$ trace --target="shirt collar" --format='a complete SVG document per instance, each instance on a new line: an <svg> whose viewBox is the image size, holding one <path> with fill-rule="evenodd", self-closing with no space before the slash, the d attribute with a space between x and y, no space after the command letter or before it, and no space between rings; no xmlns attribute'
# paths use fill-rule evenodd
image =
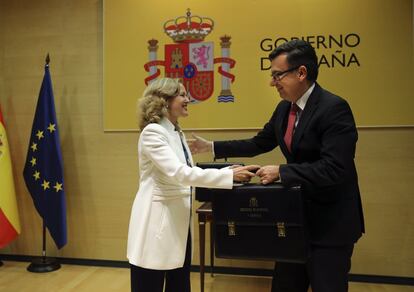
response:
<svg viewBox="0 0 414 292"><path fill-rule="evenodd" d="M301 111L303 111L310 96L313 91L314 87L315 87L315 83L313 83L308 89L296 102L297 106L299 107Z"/></svg>

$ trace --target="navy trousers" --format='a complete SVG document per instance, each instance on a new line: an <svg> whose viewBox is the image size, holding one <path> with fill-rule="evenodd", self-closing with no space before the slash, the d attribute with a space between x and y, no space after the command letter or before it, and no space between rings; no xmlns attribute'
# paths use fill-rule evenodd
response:
<svg viewBox="0 0 414 292"><path fill-rule="evenodd" d="M354 244L341 246L311 246L311 253L308 262L304 264L286 263L276 263L272 283L272 292L306 292L311 285L312 292L348 292L348 276L351 266L351 257L353 252Z"/></svg>
<svg viewBox="0 0 414 292"><path fill-rule="evenodd" d="M189 235L187 241L185 261L183 267L171 270L153 270L131 265L130 269L131 273L131 292L163 292L165 280L165 292L191 292L190 278L191 256L191 236L189 231Z"/></svg>

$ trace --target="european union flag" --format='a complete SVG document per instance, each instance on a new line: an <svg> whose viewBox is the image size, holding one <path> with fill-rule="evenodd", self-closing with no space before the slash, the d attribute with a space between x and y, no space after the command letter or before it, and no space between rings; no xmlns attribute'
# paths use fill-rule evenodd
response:
<svg viewBox="0 0 414 292"><path fill-rule="evenodd" d="M26 185L32 197L35 206L59 249L67 243L66 212L66 207L64 189L62 160L55 109L51 78L48 63L45 68L45 72L39 95L29 143L24 171L23 173Z"/></svg>

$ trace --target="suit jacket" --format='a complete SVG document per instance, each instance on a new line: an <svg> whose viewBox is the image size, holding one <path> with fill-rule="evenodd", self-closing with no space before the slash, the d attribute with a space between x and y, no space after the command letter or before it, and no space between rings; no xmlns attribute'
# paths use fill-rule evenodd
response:
<svg viewBox="0 0 414 292"><path fill-rule="evenodd" d="M187 238L191 224L191 193L190 186L231 189L233 184L233 173L231 169L204 169L188 166L180 139L180 134L169 120L164 118L158 124L154 123L146 126L141 133L138 144L138 149L140 178L139 189L133 204L131 213L128 237L127 257L131 264L149 269L165 270L178 268L183 266L185 257ZM192 162L191 153L184 138L184 144Z"/></svg>
<svg viewBox="0 0 414 292"><path fill-rule="evenodd" d="M342 245L356 242L364 230L363 215L357 176L354 160L356 144L358 136L352 112L347 102L343 99L323 89L317 83L302 113L292 139L292 153L289 152L284 141L284 136L287 126L287 120L290 109L290 102L282 101L278 104L272 116L259 133L252 139L214 142L214 149L216 158L231 157L251 157L271 150L278 146L286 158L287 164L280 165L280 176L283 185L288 186L301 185L306 199L306 209L312 243L324 245Z"/></svg>

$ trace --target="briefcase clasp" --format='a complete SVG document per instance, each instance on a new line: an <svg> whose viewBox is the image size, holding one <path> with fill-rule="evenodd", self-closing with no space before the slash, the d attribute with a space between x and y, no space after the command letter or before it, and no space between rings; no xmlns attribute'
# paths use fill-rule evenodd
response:
<svg viewBox="0 0 414 292"><path fill-rule="evenodd" d="M231 236L235 236L236 234L235 226L235 222L233 221L228 221L228 235Z"/></svg>
<svg viewBox="0 0 414 292"><path fill-rule="evenodd" d="M277 222L277 227L278 237L286 237L285 223L283 222Z"/></svg>

